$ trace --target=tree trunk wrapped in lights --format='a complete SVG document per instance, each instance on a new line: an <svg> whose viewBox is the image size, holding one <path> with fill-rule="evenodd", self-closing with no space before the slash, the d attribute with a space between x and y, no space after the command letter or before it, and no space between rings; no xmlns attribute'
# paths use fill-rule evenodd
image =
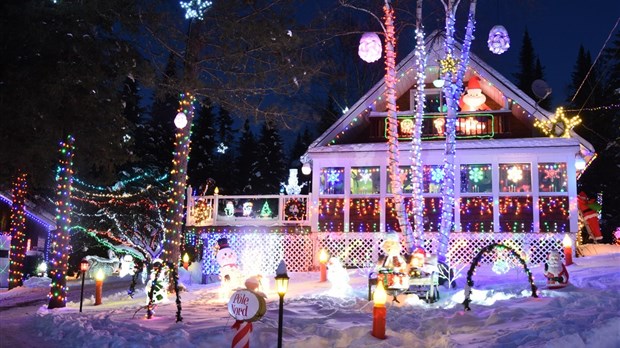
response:
<svg viewBox="0 0 620 348"><path fill-rule="evenodd" d="M408 222L405 206L402 195L402 184L399 171L398 124L396 109L396 73L395 69L396 61L396 54L395 50L396 44L394 25L394 12L389 4L389 0L386 0L384 8L385 31L386 71L385 79L386 89L385 93L386 99L387 116L386 120L388 124L388 173L390 180L390 185L393 196L394 204L395 209L401 231L404 234L407 247L413 246L413 238L411 228Z"/></svg>
<svg viewBox="0 0 620 348"><path fill-rule="evenodd" d="M416 12L416 46L415 50L417 87L415 120L413 134L411 143L412 181L413 187L412 192L414 223L412 230L412 244L407 243L407 247L410 253L415 246L423 246L424 242L424 226L423 222L424 200L422 193L423 173L423 167L421 157L422 148L421 143L424 111L426 98L425 93L425 81L426 57L425 42L422 21L422 0L418 0Z"/></svg>
<svg viewBox="0 0 620 348"><path fill-rule="evenodd" d="M475 26L475 18L476 0L471 0L465 37L459 61L454 56L455 15L459 1L449 0L445 4L446 16L446 34L444 46L444 52L445 56L440 62L441 73L445 82L443 90L446 102L447 110L445 129L446 139L444 156L444 180L442 188L442 213L438 249L438 259L442 262L450 262L448 253L450 234L453 228L455 179L456 167L455 163L456 149L456 132L457 110L458 101L463 88L463 80L469 59L469 53Z"/></svg>
<svg viewBox="0 0 620 348"><path fill-rule="evenodd" d="M27 186L26 177L28 176L24 173L20 173L14 181L12 195L13 199L11 208L10 227L11 242L10 251L9 280L9 290L23 285L25 255L26 251L25 224L25 197Z"/></svg>
<svg viewBox="0 0 620 348"><path fill-rule="evenodd" d="M50 274L51 280L48 309L61 308L66 306L66 274L68 266L68 260L70 248L70 240L69 231L71 224L71 192L73 177L73 163L74 139L70 134L66 139L60 143L60 158L56 176L57 187L56 210L56 229L51 235Z"/></svg>
<svg viewBox="0 0 620 348"><path fill-rule="evenodd" d="M170 175L171 193L168 203L168 210L165 224L164 259L177 267L180 259L180 251L182 236L183 213L185 200L185 190L187 178L187 164L189 159L191 131L195 111L194 107L195 97L189 93L182 93L181 96L178 116L182 117L181 113L185 115L186 121L184 127L178 127L183 124L177 124L178 128L175 137L175 149L173 155L172 171Z"/></svg>

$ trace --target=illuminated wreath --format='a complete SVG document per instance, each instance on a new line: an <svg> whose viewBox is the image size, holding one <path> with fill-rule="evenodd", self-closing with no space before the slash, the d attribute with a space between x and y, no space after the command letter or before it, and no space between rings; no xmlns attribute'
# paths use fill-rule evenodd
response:
<svg viewBox="0 0 620 348"><path fill-rule="evenodd" d="M299 199L290 199L285 203L284 210L285 221L300 221L305 219L306 213L306 205L304 201Z"/></svg>
<svg viewBox="0 0 620 348"><path fill-rule="evenodd" d="M200 224L205 221L211 217L212 209L211 205L206 202L205 200L199 199L196 203L194 207L194 216L196 224Z"/></svg>

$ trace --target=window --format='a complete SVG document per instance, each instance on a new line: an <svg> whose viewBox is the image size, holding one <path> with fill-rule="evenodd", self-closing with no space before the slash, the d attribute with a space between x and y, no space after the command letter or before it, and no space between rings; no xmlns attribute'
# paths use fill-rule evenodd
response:
<svg viewBox="0 0 620 348"><path fill-rule="evenodd" d="M479 196L477 197L464 197L460 198L460 211L461 227L464 232L493 232L493 197L485 197Z"/></svg>
<svg viewBox="0 0 620 348"><path fill-rule="evenodd" d="M411 167L407 166L400 166L399 169L400 178L402 183L402 193L413 193L412 176L412 171ZM391 185L391 181L389 175L387 175L387 188L386 193L391 194L392 192Z"/></svg>
<svg viewBox="0 0 620 348"><path fill-rule="evenodd" d="M532 199L529 195L525 197L499 197L499 230L502 232L533 232L533 204Z"/></svg>
<svg viewBox="0 0 620 348"><path fill-rule="evenodd" d="M351 194L379 194L380 188L380 171L379 167L352 167L350 177L350 188Z"/></svg>
<svg viewBox="0 0 620 348"><path fill-rule="evenodd" d="M318 230L321 232L340 232L344 231L344 199L320 199L319 202Z"/></svg>
<svg viewBox="0 0 620 348"><path fill-rule="evenodd" d="M567 167L566 163L538 163L539 190L541 192L567 192L568 181L567 176Z"/></svg>
<svg viewBox="0 0 620 348"><path fill-rule="evenodd" d="M492 192L492 179L491 164L466 164L461 166L461 192L465 193Z"/></svg>
<svg viewBox="0 0 620 348"><path fill-rule="evenodd" d="M350 200L350 231L357 232L364 232L379 231L380 213L379 198L356 198Z"/></svg>
<svg viewBox="0 0 620 348"><path fill-rule="evenodd" d="M328 167L326 168L321 168L320 179L320 194L344 194L344 167Z"/></svg>
<svg viewBox="0 0 620 348"><path fill-rule="evenodd" d="M564 233L569 231L569 206L568 197L564 196L551 196L547 197L539 197L540 223L540 232L559 232Z"/></svg>
<svg viewBox="0 0 620 348"><path fill-rule="evenodd" d="M531 169L530 164L524 163L509 163L507 164L499 164L500 192L532 192L531 183Z"/></svg>

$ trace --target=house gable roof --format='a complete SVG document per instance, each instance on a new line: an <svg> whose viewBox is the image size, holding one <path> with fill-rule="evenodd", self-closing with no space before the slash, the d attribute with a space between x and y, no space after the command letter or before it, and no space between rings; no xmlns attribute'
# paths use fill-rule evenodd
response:
<svg viewBox="0 0 620 348"><path fill-rule="evenodd" d="M498 72L471 52L468 70L464 80L468 80L472 73L480 77L483 81L482 86L483 91L487 96L491 90L497 91L500 95L490 95L495 101L510 107L512 113L531 125L537 120L548 120L555 114L539 107L535 101ZM385 83L383 79L378 82L351 107L348 111L309 146L308 152L312 152L318 148L335 144L349 132L355 132L356 128L363 127L364 121L372 112L385 110L385 100L383 96L385 89ZM416 80L415 51L412 51L400 61L396 68L398 80L396 84L397 98L401 96L412 88ZM437 61L443 57L443 37L436 35L426 39L427 60L426 83L431 83L437 75ZM579 142L582 156L588 161L594 154L594 149L590 143L571 130L571 137ZM461 47L457 42L455 49L455 55L460 57Z"/></svg>

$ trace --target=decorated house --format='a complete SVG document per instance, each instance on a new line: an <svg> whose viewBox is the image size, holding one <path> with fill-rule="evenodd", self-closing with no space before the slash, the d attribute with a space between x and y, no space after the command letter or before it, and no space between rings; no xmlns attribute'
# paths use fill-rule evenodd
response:
<svg viewBox="0 0 620 348"><path fill-rule="evenodd" d="M40 209L27 201L25 212L25 232L26 244L25 267L27 273L34 271L37 266L36 261L46 259L49 240L49 233L56 228L55 220L53 215ZM8 287L11 237L10 228L12 199L11 195L0 192L0 287Z"/></svg>
<svg viewBox="0 0 620 348"><path fill-rule="evenodd" d="M574 243L579 228L576 180L595 155L593 147L571 130L571 121L559 110L555 114L542 109L527 95L476 56L471 54L457 121L454 229L450 237L449 255L452 263L469 264L478 250L491 243L503 242L523 254L531 264L543 263L549 251L560 249L566 236ZM318 265L318 251L324 247L332 255L340 257L347 266L369 267L375 263L380 253L379 246L386 232L399 230L387 173L387 138L385 85L383 80L375 85L333 125L312 143L302 158L304 172L310 171L312 186L310 196L280 196L277 214L264 227L240 227L245 223L228 224L217 218L189 230L201 235L208 254L218 238L226 236L232 246L239 245L238 254L264 255L273 270L279 259L284 258L292 270L304 271ZM425 248L431 253L436 252L441 213L445 133L445 110L438 65L443 49L443 42L429 42L425 83L426 103L422 134L424 225ZM397 106L401 174L405 203L410 208L412 192L410 151L417 90L415 56L413 52L401 60L397 68ZM190 197L188 226L196 226L192 211L198 202L214 209L213 197ZM204 273L213 273L212 261L206 254ZM287 214L292 206L304 211L291 220Z"/></svg>

